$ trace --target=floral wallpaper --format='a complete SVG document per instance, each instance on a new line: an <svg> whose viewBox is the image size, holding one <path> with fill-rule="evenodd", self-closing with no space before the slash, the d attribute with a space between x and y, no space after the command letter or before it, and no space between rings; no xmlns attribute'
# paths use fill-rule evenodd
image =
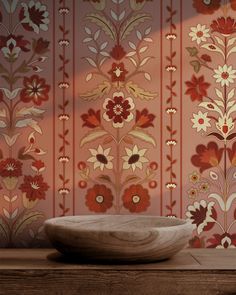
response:
<svg viewBox="0 0 236 295"><path fill-rule="evenodd" d="M189 243L189 247L231 248L236 246L236 113L235 85L236 71L235 59L236 53L236 0L110 0L0 0L0 247L40 247L49 245L42 229L44 220L51 217L80 214L138 214L161 215L171 218L186 218L197 226Z"/></svg>

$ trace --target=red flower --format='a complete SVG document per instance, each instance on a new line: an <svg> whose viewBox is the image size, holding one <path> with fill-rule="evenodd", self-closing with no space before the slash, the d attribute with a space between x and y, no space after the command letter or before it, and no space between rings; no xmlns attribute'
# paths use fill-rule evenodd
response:
<svg viewBox="0 0 236 295"><path fill-rule="evenodd" d="M112 69L108 72L111 76L111 78L112 82L116 82L125 81L125 75L129 72L125 69L124 64L125 63L118 63L120 64L114 63L112 65Z"/></svg>
<svg viewBox="0 0 236 295"><path fill-rule="evenodd" d="M155 120L155 115L148 112L148 110L146 108L141 111L141 112L138 110L136 110L136 126L140 127L141 128L147 128L151 126L154 127L153 122L154 118Z"/></svg>
<svg viewBox="0 0 236 295"><path fill-rule="evenodd" d="M215 142L209 142L207 146L205 146L201 144L197 146L196 150L197 154L192 156L191 161L193 165L200 168L200 169L201 174L204 170L210 169L209 168L218 166L221 160L223 151L223 148L220 148L220 150Z"/></svg>
<svg viewBox="0 0 236 295"><path fill-rule="evenodd" d="M122 198L124 207L133 213L145 212L150 205L150 197L148 193L148 190L144 188L140 185L139 184L137 185L132 185L124 191L123 197Z"/></svg>
<svg viewBox="0 0 236 295"><path fill-rule="evenodd" d="M232 146L232 149L229 148L227 149L229 158L232 165L235 166L236 166L236 142L234 142Z"/></svg>
<svg viewBox="0 0 236 295"><path fill-rule="evenodd" d="M236 244L236 234L232 234L232 235L226 232L225 233L221 235L219 234L215 234L214 233L213 238L206 240L212 244L206 248L235 248Z"/></svg>
<svg viewBox="0 0 236 295"><path fill-rule="evenodd" d="M34 171L38 172L38 173L43 171L44 169L45 171L45 166L44 162L41 161L41 160L37 160L33 162L31 166Z"/></svg>
<svg viewBox="0 0 236 295"><path fill-rule="evenodd" d="M22 9L20 10L19 17L21 23L25 30L30 31L34 31L35 33L39 33L40 29L44 31L47 31L49 22L48 13L46 5L42 4L38 1L36 3L32 0L28 4L24 3L20 4L22 5Z"/></svg>
<svg viewBox="0 0 236 295"><path fill-rule="evenodd" d="M124 49L121 45L115 45L112 49L111 53L110 51L110 56L116 60L121 60L126 54L126 53Z"/></svg>
<svg viewBox="0 0 236 295"><path fill-rule="evenodd" d="M230 0L231 8L234 10L236 10L236 0Z"/></svg>
<svg viewBox="0 0 236 295"><path fill-rule="evenodd" d="M48 49L50 42L46 40L43 40L43 38L39 38L38 40L34 40L33 43L33 48L35 53L38 54L43 54L47 52L48 50Z"/></svg>
<svg viewBox="0 0 236 295"><path fill-rule="evenodd" d="M196 101L202 101L203 96L207 96L207 91L205 91L209 88L210 84L204 81L204 77L202 76L201 75L198 79L195 75L193 75L191 81L189 81L185 82L185 83L188 88L185 93L185 94L190 95L192 101L198 100Z"/></svg>
<svg viewBox="0 0 236 295"><path fill-rule="evenodd" d="M88 190L85 199L86 197L86 206L92 211L97 213L106 212L107 210L108 209L112 207L113 201L113 196L111 190L104 185L99 185L97 184Z"/></svg>
<svg viewBox="0 0 236 295"><path fill-rule="evenodd" d="M25 88L22 89L20 95L21 100L26 103L32 101L37 105L41 105L43 101L47 101L49 98L48 94L50 89L49 85L45 83L45 79L41 78L37 75L34 75L29 78L28 77L24 77L23 84Z"/></svg>
<svg viewBox="0 0 236 295"><path fill-rule="evenodd" d="M81 117L83 121L84 122L82 126L84 127L86 126L90 128L94 128L98 127L101 123L101 121L100 110L96 111L96 112L92 109L91 108L87 111L89 112L86 114L81 115Z"/></svg>
<svg viewBox="0 0 236 295"><path fill-rule="evenodd" d="M19 188L23 193L26 193L26 198L27 198L31 201L33 201L37 199L45 199L45 193L48 189L49 187L47 183L43 182L43 178L42 175L30 176L29 174L28 176L24 176L24 181Z"/></svg>
<svg viewBox="0 0 236 295"><path fill-rule="evenodd" d="M215 20L213 21L211 25L212 32L218 32L222 34L227 36L228 35L232 34L236 32L236 24L235 20L230 17L224 18L226 17L222 17Z"/></svg>
<svg viewBox="0 0 236 295"><path fill-rule="evenodd" d="M22 175L22 164L20 161L16 160L13 158L7 158L6 160L2 160L0 163L0 176L3 177L18 177Z"/></svg>
<svg viewBox="0 0 236 295"><path fill-rule="evenodd" d="M221 4L221 0L211 0L206 2L205 0L193 0L193 6L196 10L198 13L205 14L212 14L217 10L219 9Z"/></svg>
<svg viewBox="0 0 236 295"><path fill-rule="evenodd" d="M124 124L124 121L129 122L133 119L133 115L130 111L134 108L134 104L132 98L129 97L125 99L124 96L123 92L115 92L113 95L113 99L108 98L104 100L103 108L106 110L102 117L107 121L113 121L113 127L118 128L122 128Z"/></svg>

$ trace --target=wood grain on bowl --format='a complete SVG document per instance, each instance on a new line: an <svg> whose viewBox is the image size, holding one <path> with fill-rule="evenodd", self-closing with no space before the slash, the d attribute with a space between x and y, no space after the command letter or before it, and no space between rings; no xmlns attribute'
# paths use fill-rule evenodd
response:
<svg viewBox="0 0 236 295"><path fill-rule="evenodd" d="M185 247L192 233L193 228L192 224L184 220L173 218L150 216L105 215L87 216L76 216L62 217L50 219L45 222L45 231L54 247L62 253L85 259L123 261L130 261L147 262L169 258Z"/></svg>

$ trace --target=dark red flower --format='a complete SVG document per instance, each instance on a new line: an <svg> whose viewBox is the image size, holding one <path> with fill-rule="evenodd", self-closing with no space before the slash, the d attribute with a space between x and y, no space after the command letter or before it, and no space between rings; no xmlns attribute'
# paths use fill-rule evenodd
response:
<svg viewBox="0 0 236 295"><path fill-rule="evenodd" d="M236 0L230 0L231 8L234 10L236 10Z"/></svg>
<svg viewBox="0 0 236 295"><path fill-rule="evenodd" d="M26 198L27 198L31 201L33 201L37 199L45 199L46 194L45 193L48 189L49 187L47 183L46 183L41 175L32 176L28 175L29 176L24 176L24 183L21 184L19 188L23 193L26 193Z"/></svg>
<svg viewBox="0 0 236 295"><path fill-rule="evenodd" d="M235 19L233 19L230 17L224 18L226 17L219 17L221 18L217 18L217 20L214 20L211 25L212 32L218 32L222 34L227 36L228 35L232 34L236 32L236 24Z"/></svg>
<svg viewBox="0 0 236 295"><path fill-rule="evenodd" d="M16 160L13 158L8 158L6 159L1 161L0 164L0 176L3 177L18 177L22 175L22 164L20 161Z"/></svg>
<svg viewBox="0 0 236 295"><path fill-rule="evenodd" d="M205 61L206 62L211 62L212 60L210 56L211 55L205 54L204 53L201 57L201 59Z"/></svg>
<svg viewBox="0 0 236 295"><path fill-rule="evenodd" d="M219 234L214 234L212 238L211 238L206 241L212 244L207 247L208 248L235 248L236 244L236 234L230 234L226 232L225 233L221 235Z"/></svg>
<svg viewBox="0 0 236 295"><path fill-rule="evenodd" d="M236 142L234 142L231 149L229 148L227 149L229 158L232 165L235 166L236 166Z"/></svg>
<svg viewBox="0 0 236 295"><path fill-rule="evenodd" d="M99 126L100 126L101 122L100 110L94 111L94 110L90 108L86 114L82 114L81 117L83 121L83 125L81 126L85 127L86 126L90 128L95 128Z"/></svg>
<svg viewBox="0 0 236 295"><path fill-rule="evenodd" d="M196 10L198 13L203 14L209 15L214 13L215 11L219 9L221 4L221 0L207 0L209 1L203 0L193 0L193 6Z"/></svg>
<svg viewBox="0 0 236 295"><path fill-rule="evenodd" d="M47 101L49 98L48 94L50 89L49 85L44 82L46 82L44 78L40 78L38 75L34 75L29 78L28 77L24 77L23 83L24 87L21 91L20 96L21 100L26 103L32 101L37 105L41 105L43 101Z"/></svg>
<svg viewBox="0 0 236 295"><path fill-rule="evenodd" d="M153 122L155 118L155 115L150 113L149 112L145 107L141 112L138 110L136 110L136 126L140 127L141 128L147 128L151 126L154 127Z"/></svg>
<svg viewBox="0 0 236 295"><path fill-rule="evenodd" d="M105 212L110 208L112 207L113 203L113 196L111 190L104 185L99 185L97 184L92 187L93 188L88 189L86 196L86 206L92 211L98 213Z"/></svg>
<svg viewBox="0 0 236 295"><path fill-rule="evenodd" d="M139 185L132 185L124 191L124 193L122 197L124 207L133 213L145 212L150 205L150 196L147 189L142 186L143 185L137 184Z"/></svg>
<svg viewBox="0 0 236 295"><path fill-rule="evenodd" d="M205 248L205 237L203 237L199 238L198 236L194 236L193 238L189 240L189 244L190 248Z"/></svg>
<svg viewBox="0 0 236 295"><path fill-rule="evenodd" d="M47 52L48 50L48 49L50 42L46 40L43 40L43 38L39 38L38 40L33 40L33 48L35 53L41 55L39 54L43 54Z"/></svg>
<svg viewBox="0 0 236 295"><path fill-rule="evenodd" d="M3 93L1 89L0 92L0 103L3 99Z"/></svg>
<svg viewBox="0 0 236 295"><path fill-rule="evenodd" d="M110 56L116 60L121 60L126 54L126 53L124 49L121 45L115 45L112 49L111 53L110 51Z"/></svg>
<svg viewBox="0 0 236 295"><path fill-rule="evenodd" d="M46 4L42 4L38 1L35 3L33 0L28 3L22 3L22 9L20 10L19 17L21 23L25 30L30 31L34 31L35 33L39 33L40 29L44 31L48 31L49 17L48 19L49 14L47 10Z"/></svg>
<svg viewBox="0 0 236 295"><path fill-rule="evenodd" d="M115 92L113 95L113 99L108 98L104 100L103 108L106 110L102 117L107 121L113 121L113 126L116 128L122 128L124 124L124 121L129 122L133 119L133 115L130 111L134 108L134 104L132 98L128 97L129 98L124 98L124 96L123 92Z"/></svg>
<svg viewBox="0 0 236 295"><path fill-rule="evenodd" d="M112 65L112 69L108 72L111 76L112 83L113 82L121 82L125 81L125 77L128 72L125 68L124 65L123 61L122 63L116 64L118 63L113 63Z"/></svg>
<svg viewBox="0 0 236 295"><path fill-rule="evenodd" d="M204 170L210 169L209 168L218 166L221 160L223 152L223 148L219 148L217 144L214 142L209 142L207 146L205 146L202 144L198 145L196 149L197 154L192 156L191 161L193 165L200 168L200 169L201 174Z"/></svg>
<svg viewBox="0 0 236 295"><path fill-rule="evenodd" d="M198 79L195 75L193 75L191 81L186 81L185 83L188 88L185 93L185 94L190 95L192 101L198 100L196 101L202 101L203 97L206 96L207 96L207 90L210 86L210 84L204 81L204 76L200 76Z"/></svg>

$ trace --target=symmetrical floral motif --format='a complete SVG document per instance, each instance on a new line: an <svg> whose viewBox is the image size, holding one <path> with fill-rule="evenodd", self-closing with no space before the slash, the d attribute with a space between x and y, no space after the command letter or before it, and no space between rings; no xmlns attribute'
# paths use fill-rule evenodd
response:
<svg viewBox="0 0 236 295"><path fill-rule="evenodd" d="M88 1L95 11L86 15L87 23L85 29L85 37L83 42L87 47L89 56L83 57L92 69L85 78L86 82L92 81L96 77L103 80L96 88L80 95L81 100L88 101L103 98L102 109L89 108L87 112L81 114L82 126L90 130L81 138L80 147L93 143L97 148L88 148L90 154L87 159L87 166L80 161L78 165L81 178L78 184L80 189L86 189L86 205L91 212L105 212L111 208L116 214L126 209L133 213L147 211L151 201L148 189L144 187L147 182L149 188L154 189L158 186L154 179L158 163L152 164L152 168L148 165L149 161L148 148L140 148L137 142L155 147L156 143L155 138L146 130L154 126L155 115L146 107L141 110L137 109L137 99L141 99L147 102L154 99L158 94L145 90L142 85L136 84L133 80L137 76L142 76L148 81L152 80L151 74L144 69L153 56L147 54L152 38L150 37L151 27L147 25L152 16L146 13L138 13L136 12L146 5L146 1L130 1L130 9L129 14L123 1L115 1L107 6L104 1ZM98 27L94 31L89 27L93 23ZM145 27L142 31L138 28L143 22ZM136 40L130 37L132 32L136 35ZM91 188L86 188L91 182L95 186ZM106 187L97 183L106 182ZM97 170L103 173L96 176ZM146 175L139 176L143 170ZM128 44L129 50L124 48ZM108 171L112 170L113 174Z"/></svg>

